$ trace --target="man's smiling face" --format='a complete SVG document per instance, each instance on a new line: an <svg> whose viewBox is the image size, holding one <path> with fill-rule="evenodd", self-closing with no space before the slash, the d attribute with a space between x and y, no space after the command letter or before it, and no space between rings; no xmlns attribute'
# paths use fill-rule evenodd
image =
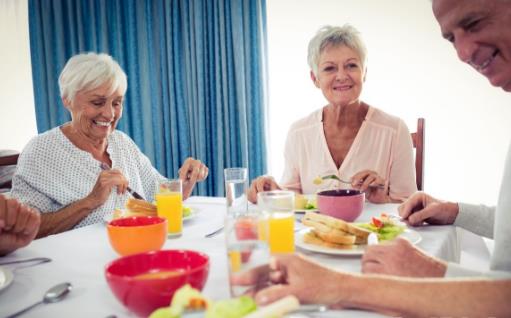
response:
<svg viewBox="0 0 511 318"><path fill-rule="evenodd" d="M511 93L511 1L507 0L433 0L433 12L440 26L443 36L452 43L457 52L459 58L473 67L479 72L489 79L492 85L502 88Z"/></svg>

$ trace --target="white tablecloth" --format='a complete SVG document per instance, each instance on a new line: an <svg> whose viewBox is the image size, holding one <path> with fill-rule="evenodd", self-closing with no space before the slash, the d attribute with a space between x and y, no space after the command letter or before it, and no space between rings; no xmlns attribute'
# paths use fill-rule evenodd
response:
<svg viewBox="0 0 511 318"><path fill-rule="evenodd" d="M8 287L0 292L0 318L40 300L45 291L56 284L67 281L71 282L74 287L72 291L63 301L53 304L41 305L26 313L23 317L103 317L114 314L120 317L135 317L122 306L111 292L104 277L105 265L118 257L109 244L105 224L97 224L34 241L29 246L0 259L0 262L35 257L50 257L53 262L26 268L15 268L21 265L5 265L14 272L14 282ZM191 249L200 251L209 255L211 260L209 277L203 292L213 299L229 298L227 275L227 261L223 233L207 240L204 235L223 225L223 218L225 211L225 202L224 198L192 197L185 203L199 212L195 217L185 222L183 236L177 239L168 239L164 249ZM455 227L449 226L429 226L415 229L422 236L422 240L418 245L430 254L448 261L459 261L459 250ZM304 252L318 261L332 267L352 272L360 272L360 256L333 256ZM365 221L382 212L396 213L397 205L392 204L384 205L366 204L363 214L358 220ZM322 317L382 317L373 313L350 310L323 314Z"/></svg>

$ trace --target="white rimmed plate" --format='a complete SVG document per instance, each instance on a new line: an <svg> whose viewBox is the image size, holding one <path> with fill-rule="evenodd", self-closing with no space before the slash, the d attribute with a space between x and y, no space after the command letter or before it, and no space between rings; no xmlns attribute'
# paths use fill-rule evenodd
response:
<svg viewBox="0 0 511 318"><path fill-rule="evenodd" d="M9 286L12 282L13 281L14 277L13 273L8 269L4 267L0 267L0 291L1 291Z"/></svg>
<svg viewBox="0 0 511 318"><path fill-rule="evenodd" d="M183 218L183 222L185 222L195 218L200 211L200 209L196 207L186 206L189 207L191 209L190 214L184 217ZM103 218L104 223L108 223L113 220L113 213L108 213L110 214L106 214Z"/></svg>
<svg viewBox="0 0 511 318"><path fill-rule="evenodd" d="M306 228L299 231L295 234L295 245L300 248L308 251L326 254L335 255L362 255L364 252L367 245L353 245L345 249L333 248L306 243L305 243L303 239L305 234L312 230L310 228ZM412 244L416 244L420 242L422 238L420 234L413 230L409 229L405 229L405 231L398 236L405 239L406 239L412 243Z"/></svg>

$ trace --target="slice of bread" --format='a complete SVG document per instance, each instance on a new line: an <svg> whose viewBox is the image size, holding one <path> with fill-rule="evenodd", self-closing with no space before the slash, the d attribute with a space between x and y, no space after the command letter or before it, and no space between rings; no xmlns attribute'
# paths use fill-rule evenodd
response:
<svg viewBox="0 0 511 318"><path fill-rule="evenodd" d="M348 245L353 245L356 241L356 236L349 234L348 233L333 229L327 232L325 232L319 231L315 229L311 231L318 237L324 241L337 244Z"/></svg>
<svg viewBox="0 0 511 318"><path fill-rule="evenodd" d="M304 219L307 219L322 223L332 228L338 229L343 231L348 232L348 223L342 220L325 215L314 212L309 211L305 214Z"/></svg>
<svg viewBox="0 0 511 318"><path fill-rule="evenodd" d="M339 243L345 241L345 238L339 238L342 236L342 232L346 234L344 236L350 235L355 236L355 240L352 244L367 244L367 238L371 232L365 229L356 226L352 224L336 218L330 216L308 211L302 220L302 222L304 225L312 227L321 233L325 234L333 230L338 232L333 232L334 236L323 236L326 237L330 237L338 241L329 241Z"/></svg>
<svg viewBox="0 0 511 318"><path fill-rule="evenodd" d="M133 198L129 198L126 204L126 208L127 210L125 214L134 215L139 215L156 216L157 214L157 210L155 205L150 203L146 201Z"/></svg>
<svg viewBox="0 0 511 318"><path fill-rule="evenodd" d="M309 244L325 247L337 249L349 250L355 248L353 245L345 245L327 242L316 236L313 232L314 231L310 231L303 236L303 242Z"/></svg>

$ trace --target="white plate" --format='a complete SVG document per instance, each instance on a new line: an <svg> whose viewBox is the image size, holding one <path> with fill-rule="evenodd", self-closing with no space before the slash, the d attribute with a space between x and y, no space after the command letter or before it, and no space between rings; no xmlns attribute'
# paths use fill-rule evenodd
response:
<svg viewBox="0 0 511 318"><path fill-rule="evenodd" d="M2 267L0 267L0 291L1 291L6 288L12 283L13 279L13 274L9 269Z"/></svg>
<svg viewBox="0 0 511 318"><path fill-rule="evenodd" d="M183 222L188 221L196 217L197 215L200 211L200 209L196 207L186 206L188 207L192 210L191 211L189 215L185 217L183 217ZM110 214L106 214L103 218L104 223L108 223L113 220L113 215L111 212Z"/></svg>
<svg viewBox="0 0 511 318"><path fill-rule="evenodd" d="M310 231L310 228L306 228L299 231L295 234L295 245L302 249L309 251L327 254L336 255L362 255L367 245L354 245L350 248L344 249L332 248L305 243L303 240L304 235ZM406 239L412 243L412 244L416 244L420 242L422 238L420 234L413 230L409 229L405 229L405 231L398 236L405 239Z"/></svg>

